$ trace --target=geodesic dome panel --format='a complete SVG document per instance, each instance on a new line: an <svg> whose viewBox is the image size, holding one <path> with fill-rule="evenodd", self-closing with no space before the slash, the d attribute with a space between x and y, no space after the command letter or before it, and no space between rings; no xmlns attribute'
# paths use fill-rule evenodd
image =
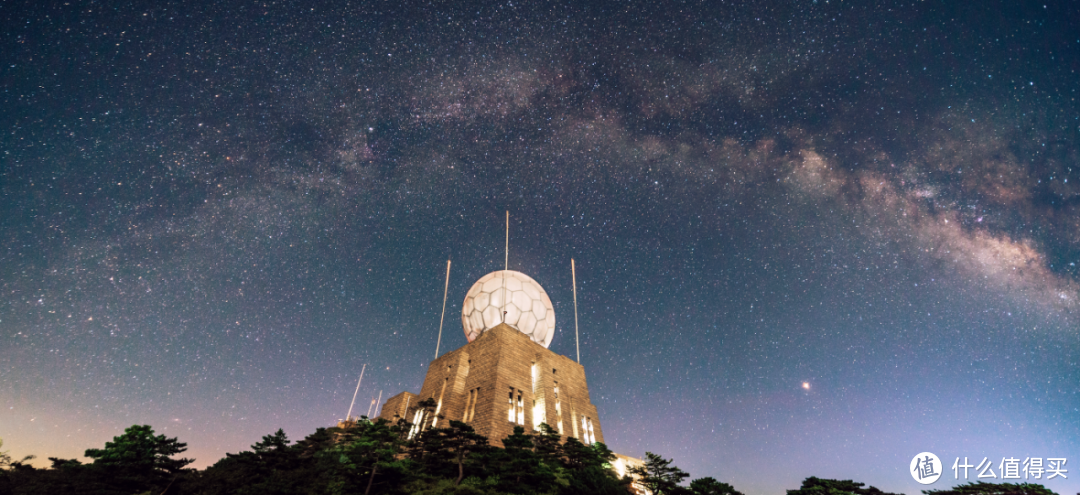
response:
<svg viewBox="0 0 1080 495"><path fill-rule="evenodd" d="M490 273L480 278L467 293L463 306L462 323L468 341L471 342L485 331L503 323L526 334L535 342L547 348L550 344L554 333L555 319L552 303L543 288L529 276L516 271L504 270Z"/></svg>

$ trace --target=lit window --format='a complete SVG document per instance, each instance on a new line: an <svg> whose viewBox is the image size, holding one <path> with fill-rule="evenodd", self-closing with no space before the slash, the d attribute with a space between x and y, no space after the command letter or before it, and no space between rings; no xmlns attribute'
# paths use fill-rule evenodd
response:
<svg viewBox="0 0 1080 495"><path fill-rule="evenodd" d="M532 392L533 396L532 413L532 418L533 428L536 432L540 430L540 424L546 422L546 405L544 396L544 392L540 383L540 375L539 366L534 362L531 369L532 373Z"/></svg>
<svg viewBox="0 0 1080 495"><path fill-rule="evenodd" d="M478 395L479 388L469 390L469 394L467 398L467 402L465 410L465 414L463 420L465 423L470 422L475 414L475 408Z"/></svg>
<svg viewBox="0 0 1080 495"><path fill-rule="evenodd" d="M422 424L423 418L424 409L418 409L414 415L413 422L408 435L408 439L412 439L419 431Z"/></svg>
<svg viewBox="0 0 1080 495"><path fill-rule="evenodd" d="M539 376L539 372L537 364L533 363L531 367L532 388L534 395L537 393L538 389Z"/></svg>
<svg viewBox="0 0 1080 495"><path fill-rule="evenodd" d="M444 381L440 394L438 402L437 407L433 416L432 427L436 427L438 419L438 416L441 410L441 407L443 403L443 399L445 391L449 378L447 377Z"/></svg>
<svg viewBox="0 0 1080 495"><path fill-rule="evenodd" d="M516 414L515 415L514 394L514 390L511 386L509 393L508 408L508 419L510 422L514 422Z"/></svg>
<svg viewBox="0 0 1080 495"><path fill-rule="evenodd" d="M556 422L556 427L561 436L563 433L563 424L562 417L561 402L559 399L559 389L558 382L554 382L554 386L553 389L555 402Z"/></svg>
<svg viewBox="0 0 1080 495"><path fill-rule="evenodd" d="M517 397L517 421L516 421L518 425L524 425L524 407L522 397L522 392L518 390Z"/></svg>
<svg viewBox="0 0 1080 495"><path fill-rule="evenodd" d="M534 430L539 431L540 429L540 424L545 423L546 421L546 416L545 405L543 400L534 400L533 411L533 424Z"/></svg>
<svg viewBox="0 0 1080 495"><path fill-rule="evenodd" d="M581 420L582 436L581 441L587 445L591 445L596 441L592 422L590 418L581 415Z"/></svg>

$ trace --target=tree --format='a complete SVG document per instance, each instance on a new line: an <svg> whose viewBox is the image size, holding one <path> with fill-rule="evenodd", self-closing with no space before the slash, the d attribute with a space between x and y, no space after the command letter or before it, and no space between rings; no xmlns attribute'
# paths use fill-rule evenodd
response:
<svg viewBox="0 0 1080 495"><path fill-rule="evenodd" d="M539 432L533 435L534 450L541 460L553 465L557 462L561 455L560 448L561 435L546 423L539 424Z"/></svg>
<svg viewBox="0 0 1080 495"><path fill-rule="evenodd" d="M547 463L543 461L534 450L533 436L526 434L523 427L515 426L512 434L502 440L503 449L490 449L475 458L480 458L478 463L483 469L489 480L495 480L495 487L498 492L520 494L551 493L557 490L559 486L556 482L558 462Z"/></svg>
<svg viewBox="0 0 1080 495"><path fill-rule="evenodd" d="M6 494L11 493L11 486L12 482L10 478L9 471L19 470L24 471L26 467L33 468L25 463L34 458L32 455L24 457L21 461L13 461L7 451L0 451L0 494ZM0 437L0 447L3 447L3 439Z"/></svg>
<svg viewBox="0 0 1080 495"><path fill-rule="evenodd" d="M327 428L319 427L316 431L294 445L294 448L298 450L301 458L310 458L327 449L334 445L335 441L335 437Z"/></svg>
<svg viewBox="0 0 1080 495"><path fill-rule="evenodd" d="M560 495L624 495L631 493L630 488L631 480L628 476L619 480L611 469L592 466L571 472L567 480L568 485L559 490Z"/></svg>
<svg viewBox="0 0 1080 495"><path fill-rule="evenodd" d="M732 485L720 482L710 476L693 480L690 484L690 490L695 495L743 495L742 493L735 490Z"/></svg>
<svg viewBox="0 0 1080 495"><path fill-rule="evenodd" d="M646 452L646 458L643 466L631 468L630 473L640 477L639 482L652 493L658 495L670 495L686 492L678 484L690 475L676 467L671 465L672 460L665 459L658 455L650 452Z"/></svg>
<svg viewBox="0 0 1080 495"><path fill-rule="evenodd" d="M965 485L959 485L947 490L924 490L923 493L930 495L1057 495L1056 493L1039 484L1021 483L1023 484L973 482Z"/></svg>
<svg viewBox="0 0 1080 495"><path fill-rule="evenodd" d="M80 461L73 459L65 459L54 457L48 457L48 460L51 461L51 468L55 470L76 467L83 465Z"/></svg>
<svg viewBox="0 0 1080 495"><path fill-rule="evenodd" d="M803 481L801 488L797 490L787 490L787 495L898 495L885 492L872 486L868 488L862 488L866 484L855 482L851 480L843 480L821 479L814 477L809 477Z"/></svg>
<svg viewBox="0 0 1080 495"><path fill-rule="evenodd" d="M503 448L509 453L516 455L522 455L526 451L532 453L534 446L533 440L531 436L525 434L523 426L514 426L513 433L502 440Z"/></svg>
<svg viewBox="0 0 1080 495"><path fill-rule="evenodd" d="M28 455L19 461L13 461L7 451L0 451L0 470L13 469L24 464L36 457L33 455ZM0 447L3 447L3 439L0 437Z"/></svg>
<svg viewBox="0 0 1080 495"><path fill-rule="evenodd" d="M202 495L282 495L298 493L321 493L329 480L324 466L318 463L321 453L333 445L333 435L324 428L319 428L310 436L293 445L289 445L289 440L281 429L272 434L263 436L261 441L251 446L252 451L244 451L236 454L226 453L225 457L195 476L191 477L182 487L181 492Z"/></svg>
<svg viewBox="0 0 1080 495"><path fill-rule="evenodd" d="M441 449L440 439L437 434L429 434L431 428L425 428L431 425L437 405L433 397L417 402L418 422L413 425L403 419L398 421L398 426L403 429L398 431L404 436L404 447L409 458L420 463L425 463L426 454Z"/></svg>
<svg viewBox="0 0 1080 495"><path fill-rule="evenodd" d="M610 463L615 460L616 456L606 445L601 442L597 442L591 445L585 445L573 437L568 437L565 442L561 447L562 460L565 467L572 470L583 469L589 467L597 467L610 468Z"/></svg>
<svg viewBox="0 0 1080 495"><path fill-rule="evenodd" d="M448 428L442 429L439 433L444 447L450 450L454 455L458 469L458 475L455 485L459 485L464 478L464 462L467 454L485 449L488 442L487 438L475 432L473 427L463 422L451 420Z"/></svg>
<svg viewBox="0 0 1080 495"><path fill-rule="evenodd" d="M612 468L611 464L617 457L604 443L596 442L591 445L583 444L575 438L568 436L560 451L562 456L561 460L568 484L559 492L567 494L620 495L628 493L632 478L626 477L620 479Z"/></svg>
<svg viewBox="0 0 1080 495"><path fill-rule="evenodd" d="M174 474L183 471L185 466L193 462L190 458L172 459L171 456L187 451L187 445L174 438L167 438L163 435L156 435L149 425L133 425L125 430L124 434L113 438L113 442L107 442L104 449L86 449L84 456L94 459L93 466L115 466L149 473L153 472Z"/></svg>
<svg viewBox="0 0 1080 495"><path fill-rule="evenodd" d="M283 430L279 428L274 434L263 436L261 441L253 445L252 448L255 453L282 452L288 447L289 440Z"/></svg>
<svg viewBox="0 0 1080 495"><path fill-rule="evenodd" d="M353 473L366 473L370 470L366 480L365 495L369 494L380 468L397 467L395 457L399 451L399 437L398 432L391 428L386 420L380 419L373 423L365 419L359 422L354 430L349 432L350 437L330 451L332 455L337 455L339 463Z"/></svg>

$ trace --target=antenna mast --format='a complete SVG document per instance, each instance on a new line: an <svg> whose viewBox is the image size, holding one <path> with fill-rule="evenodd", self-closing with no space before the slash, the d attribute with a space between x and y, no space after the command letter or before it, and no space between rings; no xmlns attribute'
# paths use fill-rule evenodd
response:
<svg viewBox="0 0 1080 495"><path fill-rule="evenodd" d="M381 403L381 399L382 391L381 389L379 394L378 399L373 398L371 403L369 406L368 415L369 421L372 417L372 410L374 409L377 414L378 412L378 407Z"/></svg>
<svg viewBox="0 0 1080 495"><path fill-rule="evenodd" d="M576 270L573 257L571 260L572 270L573 292L575 323L575 340L577 352L577 361L580 365L580 346L578 326L578 316L576 292Z"/></svg>
<svg viewBox="0 0 1080 495"><path fill-rule="evenodd" d="M506 317L506 312L505 307L507 300L507 291L505 290L506 284L506 272L508 269L508 251L509 229L509 212L507 209L506 214L506 238L505 251L504 270L502 273L502 283L503 293L500 316L503 323L505 323Z"/></svg>
<svg viewBox="0 0 1080 495"><path fill-rule="evenodd" d="M347 415L346 420L347 422L351 417L351 412L353 408L357 394L361 384L363 375L366 368L366 363L362 366L362 371L355 391L354 392L354 396L350 405L349 411Z"/></svg>
<svg viewBox="0 0 1080 495"><path fill-rule="evenodd" d="M436 351L435 358L438 358L439 354L439 348L441 344L441 334L443 326L448 289L448 284L451 264L451 260L448 259L447 266L446 281L444 287L444 296L442 312L440 319L440 324Z"/></svg>

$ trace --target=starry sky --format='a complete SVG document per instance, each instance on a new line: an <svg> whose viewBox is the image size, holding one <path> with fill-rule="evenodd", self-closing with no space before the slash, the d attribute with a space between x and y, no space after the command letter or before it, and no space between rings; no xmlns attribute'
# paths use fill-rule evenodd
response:
<svg viewBox="0 0 1080 495"><path fill-rule="evenodd" d="M1059 494L1080 492L1080 107L1080 10L1068 2L840 2L659 2L165 1L0 2L0 437L12 455L76 457L138 423L182 440L200 468L282 427L294 441L345 416L362 366L367 365L355 410L366 413L373 398L418 390L435 351L447 258L453 260L442 352L465 345L459 306L472 282L504 265L505 211L511 211L509 265L542 283L554 303L558 323L551 350L574 356L571 258L576 259L582 360L609 447L630 456L656 451L696 477L713 476L750 495L784 493L809 476L855 480L911 495L923 489L906 471L913 455L928 450L944 460L946 473L931 489L953 486L952 459L988 460L1066 457L1069 478L1042 481Z"/></svg>

